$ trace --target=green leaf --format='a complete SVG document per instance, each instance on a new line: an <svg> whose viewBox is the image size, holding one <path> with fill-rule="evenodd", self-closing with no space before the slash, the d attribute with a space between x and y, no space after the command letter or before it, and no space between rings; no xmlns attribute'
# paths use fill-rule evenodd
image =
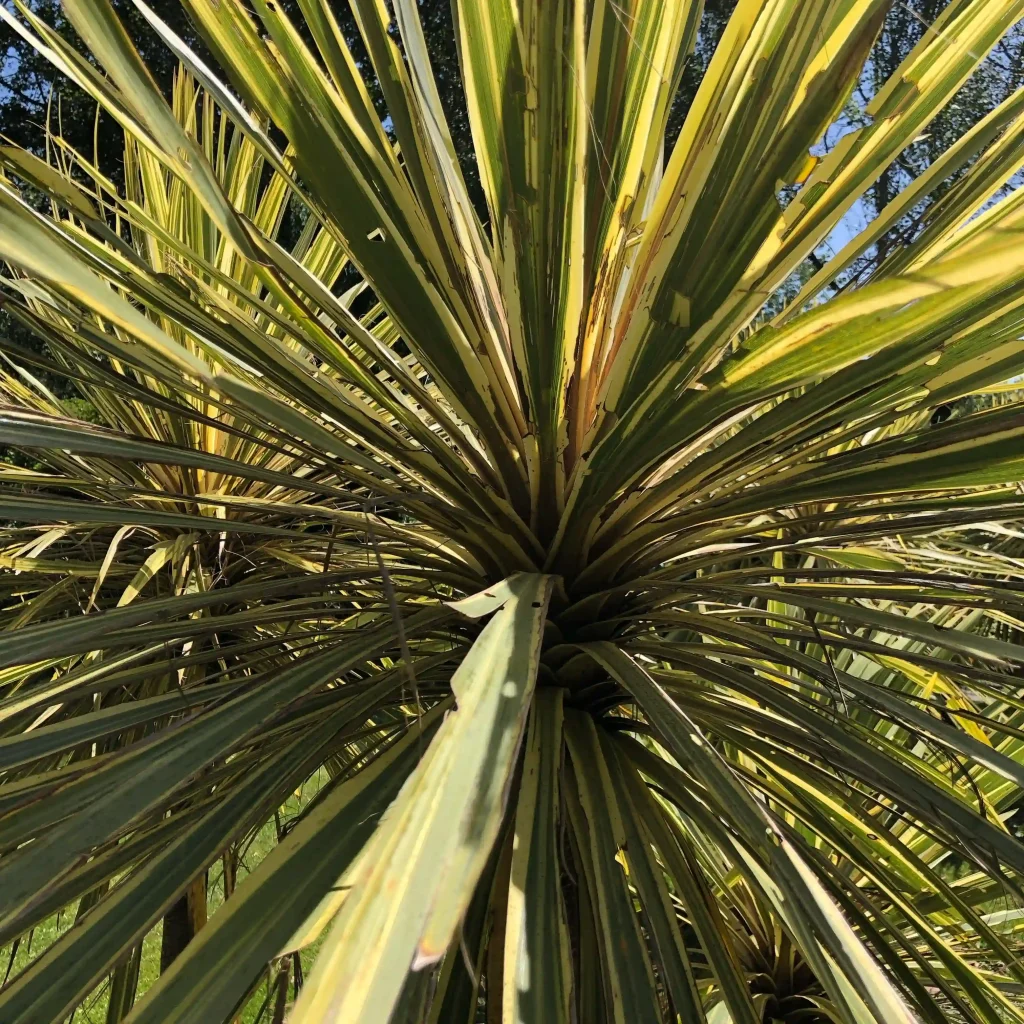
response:
<svg viewBox="0 0 1024 1024"><path fill-rule="evenodd" d="M351 883L353 887L321 956L317 974L307 983L295 1011L297 1021L383 1019L398 996L404 973L434 963L444 954L470 901L501 822L535 684L541 637L552 583L551 577L524 574L509 581L508 598L487 624L451 680L457 707L424 750L423 759L384 818ZM375 969L363 969L368 955Z"/></svg>
<svg viewBox="0 0 1024 1024"><path fill-rule="evenodd" d="M263 968L278 954L290 935L354 859L419 758L420 745L434 733L445 709L439 706L350 780L336 785L303 816L285 838L244 882L128 1017L134 1023L226 1019ZM300 750L313 743L317 736L297 741ZM217 810L212 816L224 818Z"/></svg>
<svg viewBox="0 0 1024 1024"><path fill-rule="evenodd" d="M563 694L559 689L545 688L537 691L530 717L516 816L505 928L502 1003L502 1020L514 1024L542 1019L557 1024L570 1021L571 967L568 927L559 884L558 836L559 822L558 780L562 765Z"/></svg>

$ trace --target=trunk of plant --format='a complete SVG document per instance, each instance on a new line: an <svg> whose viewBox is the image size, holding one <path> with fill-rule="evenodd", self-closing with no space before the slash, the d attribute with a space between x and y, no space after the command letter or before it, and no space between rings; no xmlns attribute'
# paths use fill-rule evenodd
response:
<svg viewBox="0 0 1024 1024"><path fill-rule="evenodd" d="M281 964L276 981L276 988L272 1024L284 1024L288 1000L288 990L290 970L290 961L286 960Z"/></svg>
<svg viewBox="0 0 1024 1024"><path fill-rule="evenodd" d="M160 974L165 972L206 922L206 881L204 873L198 877L189 888L172 906L164 917L161 947Z"/></svg>
<svg viewBox="0 0 1024 1024"><path fill-rule="evenodd" d="M106 1024L121 1024L131 1011L136 997L142 956L142 947L140 943L133 948L127 960L121 962L112 973L106 1020Z"/></svg>
<svg viewBox="0 0 1024 1024"><path fill-rule="evenodd" d="M161 975L165 972L194 936L194 931L189 911L187 894L183 894L164 916L161 949L160 967Z"/></svg>

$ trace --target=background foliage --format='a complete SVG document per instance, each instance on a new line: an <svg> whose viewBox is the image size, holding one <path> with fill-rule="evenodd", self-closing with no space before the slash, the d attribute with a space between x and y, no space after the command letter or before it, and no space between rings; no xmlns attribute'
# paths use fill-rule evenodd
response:
<svg viewBox="0 0 1024 1024"><path fill-rule="evenodd" d="M764 42L768 85L742 94L748 132L765 161L800 156L796 173L762 181L758 161L716 157L699 205L672 238L658 314L617 321L602 303L602 273L625 282L657 213L641 216L622 182L653 196L701 91L729 74L708 69L737 4L706 0L688 58L654 90L655 145L599 94L585 131L571 83L554 72L523 110L546 118L541 176L508 153L534 152L480 105L521 102L515 87L490 96L481 41L505 29L486 4L464 3L459 37L447 3L330 5L359 75L320 92L315 75L266 90L281 52L302 66L297 40L331 54L311 15L319 5L196 3L202 35L177 2L152 6L233 91L209 93L129 0L113 0L156 91L147 93L104 4L41 2L20 9L85 90L7 24L0 125L5 147L0 1020L1021 1020L1018 106L1024 34L1010 7L940 1L805 5L778 2L776 14L792 33L779 50L800 69L806 54L785 49L815 20L858 8L837 106L780 139L758 121L759 103L790 101L795 79ZM749 309L738 284L786 209L796 219L835 181L822 172L856 132L875 140L887 96L903 142L866 169L822 238L809 231L787 272ZM658 4L595 5L624 82L654 82L638 32L672 34ZM607 315L629 360L595 332L595 378L588 392L583 359L558 331ZM450 132L455 171L430 127L426 54ZM227 21L257 15L264 27L235 49ZM923 52L955 83L943 91L913 61ZM235 96L260 114L244 138ZM971 129L996 117L991 137L967 148ZM362 132L331 109L335 89Z"/></svg>

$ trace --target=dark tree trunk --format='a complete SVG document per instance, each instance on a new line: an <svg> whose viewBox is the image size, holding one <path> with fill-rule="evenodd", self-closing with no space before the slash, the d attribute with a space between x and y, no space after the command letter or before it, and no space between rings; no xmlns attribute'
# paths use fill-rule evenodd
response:
<svg viewBox="0 0 1024 1024"><path fill-rule="evenodd" d="M160 968L161 974L165 972L194 936L193 920L189 910L189 902L187 892L172 906L164 917L161 949Z"/></svg>

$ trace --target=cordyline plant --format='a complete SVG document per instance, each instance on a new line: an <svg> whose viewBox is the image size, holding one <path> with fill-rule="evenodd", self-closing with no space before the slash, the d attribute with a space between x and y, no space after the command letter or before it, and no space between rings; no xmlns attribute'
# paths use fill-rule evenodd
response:
<svg viewBox="0 0 1024 1024"><path fill-rule="evenodd" d="M1024 849L1004 824L1024 785L1019 517L1024 513L1024 414L1012 403L930 427L933 408L1004 383L1022 368L1024 192L993 202L1024 161L1024 92L1010 96L899 196L772 317L765 308L894 158L926 128L1024 11L1024 0L954 0L868 108L869 120L819 160L809 154L844 109L885 15L889 0L740 0L671 153L662 151L667 112L700 22L702 0L455 0L463 81L488 216L485 224L467 196L413 0L352 0L368 64L358 63L325 0L184 0L225 81L135 0L183 65L168 105L105 0L64 0L94 65L24 6L0 14L125 128L124 189L56 137L43 158L0 148L0 252L5 310L46 340L45 354L5 347L0 443L23 454L0 471L0 940L11 952L62 908L75 920L0 990L0 1022L58 1022L106 983L107 1020L213 1022L233 1019L273 962L322 942L288 1021L889 1024L1024 1021L1015 910L1024 899ZM222 859L226 900L137 1003L142 939L188 894L193 929L205 917L205 871ZM267 857L234 888L236 851L312 778L315 790ZM104 426L70 419L39 377L39 366L73 380ZM911 217L903 242L882 254L874 243ZM283 1020L286 987L263 1007Z"/></svg>

